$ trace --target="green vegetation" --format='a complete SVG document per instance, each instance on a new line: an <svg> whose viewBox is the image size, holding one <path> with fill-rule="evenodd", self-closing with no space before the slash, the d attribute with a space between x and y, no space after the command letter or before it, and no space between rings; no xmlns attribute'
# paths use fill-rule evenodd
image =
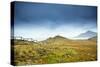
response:
<svg viewBox="0 0 100 67"><path fill-rule="evenodd" d="M13 50L14 52L14 61L11 63L14 63L16 65L21 65L36 64L44 64L59 63L71 62L86 61L93 61L97 60L97 48L96 41L90 40L69 40L62 37L63 38L57 37L53 38L50 38L44 41L38 42L32 42L28 41L16 40L12 41L14 42L14 45L12 45L12 49L15 49Z"/></svg>

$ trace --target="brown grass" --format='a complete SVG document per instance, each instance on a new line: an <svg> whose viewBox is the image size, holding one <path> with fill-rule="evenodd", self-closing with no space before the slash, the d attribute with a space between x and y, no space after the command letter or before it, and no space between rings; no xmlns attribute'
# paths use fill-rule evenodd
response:
<svg viewBox="0 0 100 67"><path fill-rule="evenodd" d="M12 50L14 47L14 59L13 63L16 65L21 65L36 64L46 64L59 63L72 62L87 61L93 61L97 60L97 47L96 43L97 45L96 41L88 40L73 40L71 41L67 41L69 42L65 41L67 42L63 41L58 42L56 41L57 42L52 42L52 41L48 43L44 44L40 44L33 42L27 42L27 43L23 41L24 42L20 41L14 41L14 45L12 45Z"/></svg>

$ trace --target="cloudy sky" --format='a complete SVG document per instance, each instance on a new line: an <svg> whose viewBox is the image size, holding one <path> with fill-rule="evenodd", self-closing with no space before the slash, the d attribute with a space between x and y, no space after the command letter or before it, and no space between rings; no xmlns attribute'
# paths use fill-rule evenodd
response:
<svg viewBox="0 0 100 67"><path fill-rule="evenodd" d="M96 6L87 6L71 5L55 4L51 4L35 3L19 2L15 2L14 5L14 35L17 36L21 36L27 38L32 38L36 40L43 40L49 37L54 37L52 36L60 35L65 37L70 38L74 37L80 34L81 33L88 31L88 30L96 32L97 30L96 31L97 21L97 10Z"/></svg>

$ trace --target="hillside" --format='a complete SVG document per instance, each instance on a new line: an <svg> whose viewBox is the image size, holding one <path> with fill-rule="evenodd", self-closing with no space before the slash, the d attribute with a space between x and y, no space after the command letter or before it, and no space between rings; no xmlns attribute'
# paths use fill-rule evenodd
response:
<svg viewBox="0 0 100 67"><path fill-rule="evenodd" d="M57 44L55 45L60 44L62 44L70 42L71 40L62 36L58 35L54 37L49 37L49 38L43 41L41 41L41 43L52 44Z"/></svg>
<svg viewBox="0 0 100 67"><path fill-rule="evenodd" d="M96 36L98 34L95 32L89 31L85 31L87 32L82 33L75 37L75 38L82 39L88 39Z"/></svg>
<svg viewBox="0 0 100 67"><path fill-rule="evenodd" d="M93 61L97 60L97 42L93 40L71 40L67 38L60 36L54 36L56 37L51 37L43 41L34 42L30 41L15 40L11 40L14 42L10 43L13 45L11 46L13 50L12 49L13 54L12 52L13 59L12 57L12 63L16 65L20 65L35 64L44 64L59 63L72 62L87 61Z"/></svg>
<svg viewBox="0 0 100 67"><path fill-rule="evenodd" d="M97 36L94 36L94 37L87 39L93 42L94 41L98 42L97 41Z"/></svg>

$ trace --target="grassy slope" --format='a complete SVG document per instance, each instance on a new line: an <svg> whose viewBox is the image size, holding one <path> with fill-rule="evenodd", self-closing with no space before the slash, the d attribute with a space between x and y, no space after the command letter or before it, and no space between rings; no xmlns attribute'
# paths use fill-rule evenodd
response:
<svg viewBox="0 0 100 67"><path fill-rule="evenodd" d="M37 43L33 42L19 41L14 41L15 45L12 45L12 48L14 48L14 64L16 65L20 65L35 64L42 64L61 63L70 62L83 61L93 61L97 59L96 52L97 54L97 48L96 41L90 40L83 40L85 41L79 40L81 41L77 40L76 41L74 40L70 40L62 38L51 38L49 39L45 40L47 41Z"/></svg>

